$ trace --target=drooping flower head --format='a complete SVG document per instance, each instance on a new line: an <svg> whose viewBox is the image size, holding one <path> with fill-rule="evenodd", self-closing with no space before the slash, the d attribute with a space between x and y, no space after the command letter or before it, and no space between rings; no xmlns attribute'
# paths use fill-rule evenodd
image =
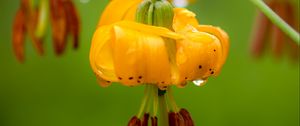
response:
<svg viewBox="0 0 300 126"><path fill-rule="evenodd" d="M258 57L262 57L263 53L270 49L273 55L277 58L282 57L285 52L287 52L294 61L298 61L299 57L299 45L298 45L291 39L287 36L286 36L282 30L271 22L263 13L259 11L256 18L255 23L253 30L251 44L251 52L253 56ZM298 31L300 30L299 27L299 10L299 6L296 5L298 4L294 4L292 0L269 0L265 2L267 2L268 6L293 28Z"/></svg>
<svg viewBox="0 0 300 126"><path fill-rule="evenodd" d="M53 43L56 55L60 55L64 52L67 41L67 36L70 34L73 40L73 46L75 49L78 47L79 29L80 28L79 17L75 7L71 0L42 0L38 1L32 0L21 0L21 5L15 17L13 25L13 34L12 39L13 47L15 54L17 58L20 62L24 62L25 58L24 53L25 53L24 49L24 45L25 35L27 33L32 41L34 46L38 53L38 54L43 55L44 53L43 41L46 35L47 26L48 22L49 14L50 12L50 18L52 30Z"/></svg>
<svg viewBox="0 0 300 126"><path fill-rule="evenodd" d="M152 96L154 94L153 102L155 103L155 96L159 98L160 103L164 104L165 92L171 93L170 86L174 85L178 87L184 87L190 81L205 81L208 77L218 75L228 55L229 41L226 32L217 27L206 25L199 25L194 13L184 8L173 8L171 4L165 0L126 0L113 0L107 7L99 21L98 26L94 34L90 51L90 64L101 86L108 86L113 82L118 82L127 86L131 86L146 85L145 94L145 103L142 105L141 110L137 116L132 118L129 124L136 125L136 123L143 122L141 114L149 114L143 108L149 104L149 95ZM188 112L184 109L181 111L176 107L175 102L172 102L173 109L160 112L161 116L166 115L169 119L170 123L176 123L179 116L189 124L193 124ZM156 116L156 108L154 105L152 119L157 121ZM170 112L170 115L176 114L174 116L168 116L165 112ZM112 10L116 8L120 8L115 11ZM168 97L173 97L169 93ZM160 108L164 110L164 106Z"/></svg>

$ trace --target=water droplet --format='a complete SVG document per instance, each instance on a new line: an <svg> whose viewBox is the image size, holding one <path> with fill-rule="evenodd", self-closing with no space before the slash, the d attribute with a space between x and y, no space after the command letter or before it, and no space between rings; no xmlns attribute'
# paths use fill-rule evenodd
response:
<svg viewBox="0 0 300 126"><path fill-rule="evenodd" d="M173 2L176 7L186 7L188 5L188 1L186 0L174 0Z"/></svg>
<svg viewBox="0 0 300 126"><path fill-rule="evenodd" d="M194 80L193 83L197 86L204 86L206 84L207 80L205 79L201 79L197 80Z"/></svg>

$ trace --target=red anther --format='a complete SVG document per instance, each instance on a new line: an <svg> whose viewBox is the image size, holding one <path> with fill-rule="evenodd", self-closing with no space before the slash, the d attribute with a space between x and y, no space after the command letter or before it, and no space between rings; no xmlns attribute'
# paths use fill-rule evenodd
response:
<svg viewBox="0 0 300 126"><path fill-rule="evenodd" d="M148 126L149 114L147 113L145 113L143 117L142 124L142 126Z"/></svg>
<svg viewBox="0 0 300 126"><path fill-rule="evenodd" d="M179 114L183 117L185 125L186 126L194 126L194 123L191 117L189 112L185 109L181 109L179 113L181 113Z"/></svg>
<svg viewBox="0 0 300 126"><path fill-rule="evenodd" d="M151 117L151 126L158 126L158 121L157 117Z"/></svg>
<svg viewBox="0 0 300 126"><path fill-rule="evenodd" d="M135 116L133 117L132 117L128 124L128 126L142 126L141 120Z"/></svg>

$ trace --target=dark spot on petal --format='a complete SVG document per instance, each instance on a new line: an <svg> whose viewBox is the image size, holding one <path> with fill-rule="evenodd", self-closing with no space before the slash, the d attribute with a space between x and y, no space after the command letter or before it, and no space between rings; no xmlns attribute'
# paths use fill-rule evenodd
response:
<svg viewBox="0 0 300 126"><path fill-rule="evenodd" d="M163 81L160 83L164 84L166 82Z"/></svg>
<svg viewBox="0 0 300 126"><path fill-rule="evenodd" d="M122 78L120 77L117 78L120 80L122 80Z"/></svg>
<svg viewBox="0 0 300 126"><path fill-rule="evenodd" d="M187 78L189 77L185 77L185 80L189 79Z"/></svg>
<svg viewBox="0 0 300 126"><path fill-rule="evenodd" d="M134 78L132 77L127 78L130 80L131 80Z"/></svg>
<svg viewBox="0 0 300 126"><path fill-rule="evenodd" d="M214 74L214 71L212 71L211 74Z"/></svg>
<svg viewBox="0 0 300 126"><path fill-rule="evenodd" d="M202 65L199 65L198 68L201 69L202 67Z"/></svg>
<svg viewBox="0 0 300 126"><path fill-rule="evenodd" d="M137 77L140 79L142 79L142 76Z"/></svg>
<svg viewBox="0 0 300 126"><path fill-rule="evenodd" d="M214 52L216 52L216 49L214 49Z"/></svg>
<svg viewBox="0 0 300 126"><path fill-rule="evenodd" d="M209 69L209 71L212 71L212 69Z"/></svg>
<svg viewBox="0 0 300 126"><path fill-rule="evenodd" d="M108 83L112 83L110 81L106 81Z"/></svg>
<svg viewBox="0 0 300 126"><path fill-rule="evenodd" d="M139 80L137 80L137 83L141 83L141 81Z"/></svg>

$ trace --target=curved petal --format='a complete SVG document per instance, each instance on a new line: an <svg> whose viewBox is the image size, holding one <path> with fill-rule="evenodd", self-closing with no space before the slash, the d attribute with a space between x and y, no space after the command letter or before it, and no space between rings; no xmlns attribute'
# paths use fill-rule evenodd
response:
<svg viewBox="0 0 300 126"><path fill-rule="evenodd" d="M14 19L13 26L12 40L13 50L18 61L23 62L24 62L24 40L26 31L25 22L25 13L20 9L19 9Z"/></svg>
<svg viewBox="0 0 300 126"><path fill-rule="evenodd" d="M129 86L133 86L138 85L141 83L145 83L162 85L166 85L171 83L170 63L169 63L167 50L166 49L164 40L160 37L154 34L149 34L130 29L124 28L119 26L115 26L114 29L115 34L114 49L114 63L116 74L119 78L122 83Z"/></svg>
<svg viewBox="0 0 300 126"><path fill-rule="evenodd" d="M115 24L124 28L132 29L133 30L138 31L149 34L153 34L158 36L162 36L168 38L174 39L176 40L185 38L184 37L184 36L180 34L178 34L168 29L167 28L154 26L142 24L143 23L138 23L130 21L122 21Z"/></svg>
<svg viewBox="0 0 300 126"><path fill-rule="evenodd" d="M218 61L220 60L222 53L221 51L222 49L219 39L212 35L204 32L189 32L185 34L187 38L183 40L177 41L177 49L176 60L179 70L180 76L179 80L179 84L185 81L200 79L205 79L210 76L215 74L215 72L217 68Z"/></svg>
<svg viewBox="0 0 300 126"><path fill-rule="evenodd" d="M195 19L196 15L194 13L184 8L174 8L174 15L173 24L173 28L176 32L178 31L182 31L186 29L186 27L194 26L193 27L200 25L199 24L196 18Z"/></svg>
<svg viewBox="0 0 300 126"><path fill-rule="evenodd" d="M115 75L112 56L112 51L111 42L113 39L113 37L111 31L111 26L102 26L104 27L99 27L94 34L92 41L92 45L90 51L90 63L92 68L94 72L98 77L98 78L102 78L102 79L107 81L116 82L118 81Z"/></svg>
<svg viewBox="0 0 300 126"><path fill-rule="evenodd" d="M97 78L96 76L98 84L102 87L107 87L111 85L113 83L110 81L105 80L97 75L96 74Z"/></svg>
<svg viewBox="0 0 300 126"><path fill-rule="evenodd" d="M196 27L198 31L205 32L211 34L215 36L220 40L222 48L222 57L220 61L219 62L216 73L218 74L220 71L220 70L224 64L227 58L229 50L229 38L227 34L227 33L220 28L208 25L200 25Z"/></svg>
<svg viewBox="0 0 300 126"><path fill-rule="evenodd" d="M100 19L98 23L98 26L108 25L125 19L128 20L134 20L135 16L135 13L133 13L133 8L136 8L141 1L142 0L112 0L107 6L102 14Z"/></svg>

